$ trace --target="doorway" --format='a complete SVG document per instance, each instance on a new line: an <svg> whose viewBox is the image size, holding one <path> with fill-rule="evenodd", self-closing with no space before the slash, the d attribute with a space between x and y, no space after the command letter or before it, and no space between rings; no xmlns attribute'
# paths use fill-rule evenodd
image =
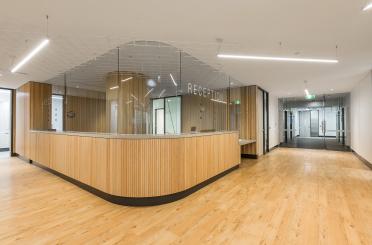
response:
<svg viewBox="0 0 372 245"><path fill-rule="evenodd" d="M0 158L5 157L9 157L12 149L12 114L12 91L9 89L2 89L1 87L0 92L0 113L1 117L0 124Z"/></svg>
<svg viewBox="0 0 372 245"><path fill-rule="evenodd" d="M349 94L341 94L337 95L327 95L321 96L317 99L307 100L301 98L281 99L280 101L282 109L283 127L281 141L281 146L286 147L333 150L342 151L350 151L349 140L347 128L349 123Z"/></svg>

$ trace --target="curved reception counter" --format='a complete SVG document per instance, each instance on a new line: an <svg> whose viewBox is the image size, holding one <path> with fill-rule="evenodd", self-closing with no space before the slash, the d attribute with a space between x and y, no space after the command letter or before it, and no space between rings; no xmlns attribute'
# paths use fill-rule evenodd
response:
<svg viewBox="0 0 372 245"><path fill-rule="evenodd" d="M157 205L174 201L182 198L190 194L237 168L240 163L239 132L220 132L174 135L127 135L68 132L30 131L29 136L30 147L29 152L29 158L35 164L113 203L132 206L142 206Z"/></svg>

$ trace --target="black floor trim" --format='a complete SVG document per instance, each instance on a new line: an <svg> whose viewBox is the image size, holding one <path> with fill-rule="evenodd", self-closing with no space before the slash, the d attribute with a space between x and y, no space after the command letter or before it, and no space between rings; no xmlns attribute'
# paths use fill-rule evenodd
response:
<svg viewBox="0 0 372 245"><path fill-rule="evenodd" d="M372 163L371 163L356 152L353 150L351 150L356 157L357 155L357 158L361 160L364 164L372 170Z"/></svg>
<svg viewBox="0 0 372 245"><path fill-rule="evenodd" d="M105 192L99 190L93 187L58 172L42 165L36 162L29 160L32 164L41 168L72 183L85 190L103 199L112 203L121 205L130 206L152 206L164 204L176 201L186 197L204 187L213 182L226 175L234 170L239 168L239 164L209 179L201 183L186 190L176 193L168 195L163 196L149 197L136 198L132 197L124 197L112 195Z"/></svg>
<svg viewBox="0 0 372 245"><path fill-rule="evenodd" d="M251 159L258 159L258 156L253 154L241 154L241 157Z"/></svg>

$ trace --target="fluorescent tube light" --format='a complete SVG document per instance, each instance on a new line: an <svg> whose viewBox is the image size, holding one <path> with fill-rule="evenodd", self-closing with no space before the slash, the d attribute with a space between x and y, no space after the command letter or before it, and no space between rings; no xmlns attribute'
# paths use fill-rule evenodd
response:
<svg viewBox="0 0 372 245"><path fill-rule="evenodd" d="M49 43L49 39L45 39L33 50L20 62L13 68L12 68L11 72L14 73L25 64L34 56L41 50Z"/></svg>
<svg viewBox="0 0 372 245"><path fill-rule="evenodd" d="M307 95L308 97L309 93L308 89L306 89L304 90L306 95Z"/></svg>
<svg viewBox="0 0 372 245"><path fill-rule="evenodd" d="M171 73L170 76L172 80L172 82L175 84L173 85L177 87L177 83L176 83L174 78L173 77Z"/></svg>
<svg viewBox="0 0 372 245"><path fill-rule="evenodd" d="M222 54L221 54L216 55L220 58L234 59L238 59L257 60L276 61L281 61L296 62L300 62L319 63L336 63L340 62L338 60L328 59L323 59L303 58L298 58L282 57L278 57L258 56L240 55Z"/></svg>
<svg viewBox="0 0 372 245"><path fill-rule="evenodd" d="M110 88L110 90L114 90L119 88L119 86L114 86Z"/></svg>
<svg viewBox="0 0 372 245"><path fill-rule="evenodd" d="M372 9L372 2L370 3L363 8L363 11L366 11Z"/></svg>
<svg viewBox="0 0 372 245"><path fill-rule="evenodd" d="M127 78L120 81L122 82L125 82L130 80L134 78L132 77Z"/></svg>

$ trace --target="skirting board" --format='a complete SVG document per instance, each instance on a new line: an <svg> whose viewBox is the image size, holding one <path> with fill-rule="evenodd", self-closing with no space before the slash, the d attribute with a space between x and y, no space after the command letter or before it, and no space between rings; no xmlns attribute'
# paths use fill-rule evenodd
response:
<svg viewBox="0 0 372 245"><path fill-rule="evenodd" d="M371 163L361 156L356 152L352 149L351 150L354 154L354 155L358 157L358 159L360 159L365 165L371 169L372 169L372 163Z"/></svg>
<svg viewBox="0 0 372 245"><path fill-rule="evenodd" d="M242 159L243 158L254 159L258 159L258 156L253 154L241 154Z"/></svg>

